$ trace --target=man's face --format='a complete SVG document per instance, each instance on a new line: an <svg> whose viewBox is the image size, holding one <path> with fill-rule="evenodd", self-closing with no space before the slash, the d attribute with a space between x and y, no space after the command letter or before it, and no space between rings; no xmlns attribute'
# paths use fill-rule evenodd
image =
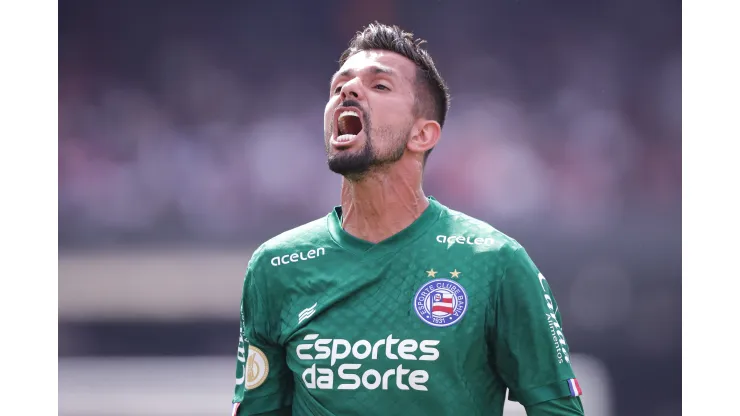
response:
<svg viewBox="0 0 740 416"><path fill-rule="evenodd" d="M349 58L331 80L330 97L325 109L324 122L325 143L329 168L334 172L350 178L359 179L371 169L388 165L400 159L404 153L415 119L414 110L416 67L412 61L394 52L373 50L358 53Z"/></svg>

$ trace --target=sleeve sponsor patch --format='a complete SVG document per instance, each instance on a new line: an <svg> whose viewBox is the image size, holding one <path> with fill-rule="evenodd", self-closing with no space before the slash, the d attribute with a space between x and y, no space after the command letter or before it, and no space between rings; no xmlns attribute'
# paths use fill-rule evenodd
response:
<svg viewBox="0 0 740 416"><path fill-rule="evenodd" d="M245 381L244 381L246 389L251 390L256 388L263 384L267 378L269 371L269 363L267 358L263 351L254 346L250 345L247 360L245 371Z"/></svg>

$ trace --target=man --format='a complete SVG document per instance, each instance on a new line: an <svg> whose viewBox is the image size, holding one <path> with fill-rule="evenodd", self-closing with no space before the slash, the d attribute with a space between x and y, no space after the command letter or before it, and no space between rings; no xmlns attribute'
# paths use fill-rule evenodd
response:
<svg viewBox="0 0 740 416"><path fill-rule="evenodd" d="M447 88L432 60L410 32L376 23L357 34L341 57L339 71L333 76L324 116L325 140L329 169L343 176L340 205L325 217L279 235L258 248L249 262L244 282L233 414L242 415L305 415L328 416L367 415L501 415L506 398L520 402L530 415L583 415L579 386L572 370L557 305L548 284L522 247L515 241L485 223L445 207L422 191L422 174L428 155L439 141L449 102Z"/></svg>

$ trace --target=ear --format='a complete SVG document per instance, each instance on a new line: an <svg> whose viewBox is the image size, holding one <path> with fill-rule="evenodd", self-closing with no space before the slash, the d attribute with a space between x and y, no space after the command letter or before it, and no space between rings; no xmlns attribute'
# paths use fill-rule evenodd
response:
<svg viewBox="0 0 740 416"><path fill-rule="evenodd" d="M418 119L412 131L414 132L407 144L407 148L412 152L419 153L423 153L435 147L441 135L441 127L437 121L425 119Z"/></svg>

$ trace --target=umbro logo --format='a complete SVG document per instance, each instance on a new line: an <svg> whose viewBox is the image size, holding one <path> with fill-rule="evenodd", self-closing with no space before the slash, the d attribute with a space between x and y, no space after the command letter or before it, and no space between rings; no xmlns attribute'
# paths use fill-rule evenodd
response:
<svg viewBox="0 0 740 416"><path fill-rule="evenodd" d="M317 305L317 303L316 303L310 307L303 310L298 314L298 322L299 324L304 320L310 317L315 313L315 309Z"/></svg>

